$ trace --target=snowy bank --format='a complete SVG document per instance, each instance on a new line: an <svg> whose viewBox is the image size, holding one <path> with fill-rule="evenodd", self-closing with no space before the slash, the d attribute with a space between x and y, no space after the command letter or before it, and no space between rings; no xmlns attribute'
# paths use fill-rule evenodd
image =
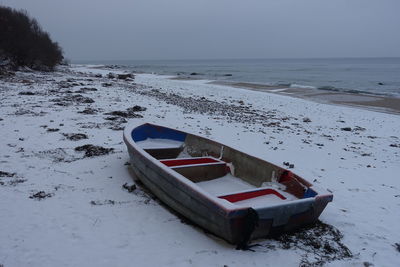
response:
<svg viewBox="0 0 400 267"><path fill-rule="evenodd" d="M202 80L173 80L168 77L145 74L137 74L134 80L105 77L110 72L123 74L123 70L77 66L52 73L38 73L20 72L0 83L1 108L0 113L1 139L0 166L0 226L0 265L9 266L135 266L242 266L251 264L257 266L294 266L316 264L330 266L398 266L400 235L398 229L400 198L400 181L397 174L400 170L400 116L347 107L323 104L286 96L211 84ZM279 165L293 164L296 173L333 192L334 199L321 216L321 224L298 233L257 241L251 251L236 251L234 247L190 224L162 205L139 185L134 189L125 146L122 141L122 129L128 120L146 121L198 133Z"/></svg>

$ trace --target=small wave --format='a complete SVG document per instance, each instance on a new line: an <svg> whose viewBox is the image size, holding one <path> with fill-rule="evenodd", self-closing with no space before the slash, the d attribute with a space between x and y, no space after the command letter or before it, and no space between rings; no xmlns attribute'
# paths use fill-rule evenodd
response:
<svg viewBox="0 0 400 267"><path fill-rule="evenodd" d="M290 88L295 88L310 89L317 89L316 87L312 86L303 85L299 84L290 84Z"/></svg>
<svg viewBox="0 0 400 267"><path fill-rule="evenodd" d="M396 97L396 94L390 93L382 93L367 91L363 90L351 89L339 88L332 86L322 86L317 88L317 89L322 90L336 92L340 92L354 94L360 94L374 96L381 96Z"/></svg>
<svg viewBox="0 0 400 267"><path fill-rule="evenodd" d="M346 89L348 90L343 90L343 92L355 94L361 94L375 96L392 97L396 97L396 94L383 92L381 93L368 91L360 90L350 89Z"/></svg>
<svg viewBox="0 0 400 267"><path fill-rule="evenodd" d="M323 86L316 88L320 90L332 91L336 92L341 91L340 89L333 86Z"/></svg>
<svg viewBox="0 0 400 267"><path fill-rule="evenodd" d="M337 92L341 92L355 94L362 94L377 95L381 95L379 94L361 90L351 89L340 88L332 86L322 86L317 88L317 89L327 91Z"/></svg>
<svg viewBox="0 0 400 267"><path fill-rule="evenodd" d="M278 83L275 85L282 87L289 87L292 85L289 83Z"/></svg>

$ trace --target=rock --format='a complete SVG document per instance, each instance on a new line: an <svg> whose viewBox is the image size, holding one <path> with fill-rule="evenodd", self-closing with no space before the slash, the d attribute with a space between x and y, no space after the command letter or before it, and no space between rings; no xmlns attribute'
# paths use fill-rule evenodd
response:
<svg viewBox="0 0 400 267"><path fill-rule="evenodd" d="M112 86L112 83L102 83L103 88L104 87L108 87Z"/></svg>
<svg viewBox="0 0 400 267"><path fill-rule="evenodd" d="M89 115L97 114L98 111L95 109L91 108L87 108L82 111L78 111L78 113L80 113L84 114Z"/></svg>
<svg viewBox="0 0 400 267"><path fill-rule="evenodd" d="M343 131L352 131L352 128L350 127L344 127L340 129Z"/></svg>
<svg viewBox="0 0 400 267"><path fill-rule="evenodd" d="M137 112L144 111L148 108L144 107L143 107L136 105L132 107L127 109L128 112Z"/></svg>
<svg viewBox="0 0 400 267"><path fill-rule="evenodd" d="M128 113L129 112L123 111L111 111L113 112L104 113L104 115L109 115L116 116L125 117L125 118L129 116ZM109 116L108 120L112 120L114 119L111 119Z"/></svg>
<svg viewBox="0 0 400 267"><path fill-rule="evenodd" d="M68 133L63 133L63 137L64 135L68 140L75 141L81 140L84 139L88 139L88 136L86 134L78 133L72 133L66 134Z"/></svg>
<svg viewBox="0 0 400 267"><path fill-rule="evenodd" d="M90 201L90 204L94 206L100 205L98 206L105 205L115 205L116 203L115 201L111 200L97 201L99 200L95 201L91 200L93 201Z"/></svg>
<svg viewBox="0 0 400 267"><path fill-rule="evenodd" d="M283 162L283 165L287 166L289 168L294 168L294 164L292 164L288 162Z"/></svg>
<svg viewBox="0 0 400 267"><path fill-rule="evenodd" d="M55 128L49 128L48 127L47 132L56 132L60 130L61 129Z"/></svg>
<svg viewBox="0 0 400 267"><path fill-rule="evenodd" d="M103 119L111 121L115 121L120 119L120 117L116 116L108 116L110 117L106 117Z"/></svg>
<svg viewBox="0 0 400 267"><path fill-rule="evenodd" d="M95 88L82 87L82 88L74 92L75 93L84 93L96 91L99 91Z"/></svg>
<svg viewBox="0 0 400 267"><path fill-rule="evenodd" d="M128 123L127 122L127 120L123 117L113 116L109 116L111 117L105 117L104 119L109 121L116 122L111 126L116 127L116 126L120 127L119 123L120 124Z"/></svg>
<svg viewBox="0 0 400 267"><path fill-rule="evenodd" d="M69 88L73 86L69 83L67 82L69 81L61 81L58 83L60 89L61 88Z"/></svg>
<svg viewBox="0 0 400 267"><path fill-rule="evenodd" d="M359 126L354 126L356 127L352 130L357 131L364 131L367 129Z"/></svg>
<svg viewBox="0 0 400 267"><path fill-rule="evenodd" d="M14 173L11 173L2 171L0 171L0 177L13 177L17 174Z"/></svg>
<svg viewBox="0 0 400 267"><path fill-rule="evenodd" d="M118 74L117 77L119 79L125 80L129 78L130 79L134 79L134 75L130 73L126 74Z"/></svg>
<svg viewBox="0 0 400 267"><path fill-rule="evenodd" d="M46 198L54 196L52 195L54 194L43 192L45 191L40 191L30 196L29 198L34 199L41 200Z"/></svg>
<svg viewBox="0 0 400 267"><path fill-rule="evenodd" d="M127 191L131 193L132 192L135 190L136 190L136 186L135 184L129 185L126 183L122 185L123 188L127 190Z"/></svg>
<svg viewBox="0 0 400 267"><path fill-rule="evenodd" d="M27 95L32 96L30 95L34 95L36 94L30 91L23 91L25 92L21 92L17 95Z"/></svg>

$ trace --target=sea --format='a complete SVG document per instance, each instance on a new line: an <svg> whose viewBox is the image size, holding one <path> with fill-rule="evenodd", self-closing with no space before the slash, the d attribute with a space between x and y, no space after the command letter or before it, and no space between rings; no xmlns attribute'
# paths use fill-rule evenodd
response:
<svg viewBox="0 0 400 267"><path fill-rule="evenodd" d="M76 62L78 63L112 65L121 66L135 72L178 76L184 78L195 78L215 81L248 83L265 85L304 88L311 88L319 90L367 94L400 98L400 58L321 58L319 59L234 59L212 60L126 60Z"/></svg>

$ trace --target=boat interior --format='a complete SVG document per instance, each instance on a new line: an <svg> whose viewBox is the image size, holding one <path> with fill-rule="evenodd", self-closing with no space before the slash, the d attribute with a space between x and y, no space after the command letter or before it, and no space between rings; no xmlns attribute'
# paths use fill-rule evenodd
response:
<svg viewBox="0 0 400 267"><path fill-rule="evenodd" d="M132 132L132 136L137 145L163 164L185 177L212 195L238 205L250 205L254 207L261 206L267 203L274 203L312 197L317 195L308 182L288 170L208 139L171 129L149 124L145 124L137 128Z"/></svg>

